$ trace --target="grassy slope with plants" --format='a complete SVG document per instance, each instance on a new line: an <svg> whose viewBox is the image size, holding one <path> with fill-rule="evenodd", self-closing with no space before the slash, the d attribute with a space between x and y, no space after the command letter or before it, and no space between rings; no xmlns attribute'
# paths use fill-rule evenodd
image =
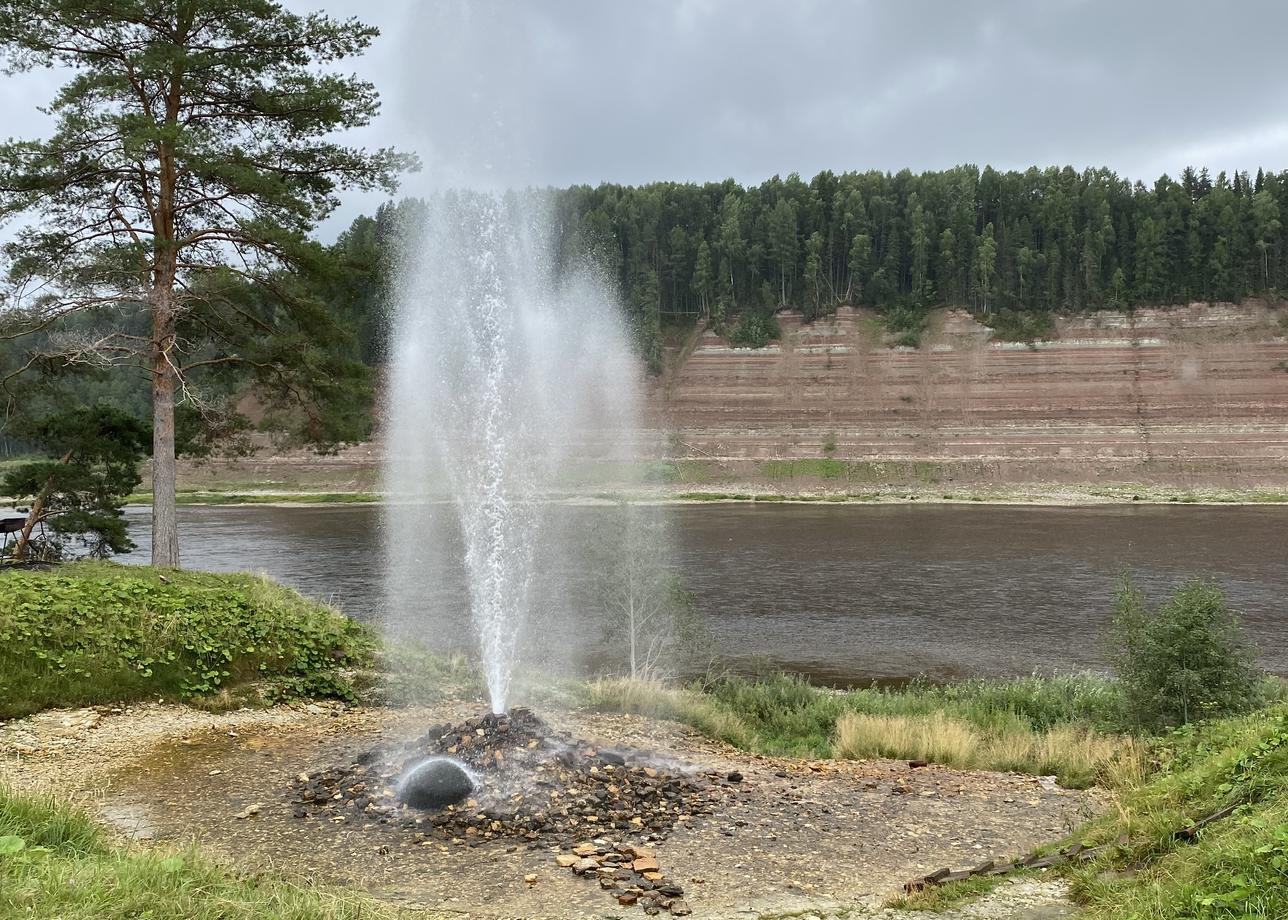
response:
<svg viewBox="0 0 1288 920"><path fill-rule="evenodd" d="M371 666L376 641L365 627L294 591L255 576L155 570L102 563L77 563L47 571L17 570L0 572L0 718L19 716L51 706L77 706L152 698L191 699L253 688L271 700L303 696L353 697L351 670Z"/></svg>
<svg viewBox="0 0 1288 920"><path fill-rule="evenodd" d="M1160 749L1160 764L1154 778L1121 796L1115 812L1080 829L1074 839L1091 846L1128 837L1129 844L1112 848L1102 860L1073 872L1074 895L1088 906L1088 920L1235 920L1288 917L1288 707L1280 704L1243 716L1199 725L1174 734ZM1234 815L1203 828L1193 843L1175 837L1178 830L1227 806L1238 805Z"/></svg>
<svg viewBox="0 0 1288 920"><path fill-rule="evenodd" d="M1276 704L1246 715L1189 726L1155 743L1150 774L1132 788L1120 791L1110 812L1078 829L1070 838L1046 849L1054 849L1075 842L1088 846L1111 845L1095 862L1059 870L1070 878L1074 898L1084 907L1083 920L1266 920L1288 916L1288 706ZM926 890L892 903L903 908L937 911L958 905L995 887L998 878L978 878ZM1200 829L1193 841L1177 836L1177 832L1229 806L1237 806L1234 814Z"/></svg>
<svg viewBox="0 0 1288 920"><path fill-rule="evenodd" d="M134 918L153 920L249 920L268 917L286 920L381 920L404 915L396 910L360 896L297 884L272 875L233 873L192 851L122 848L111 845L102 830L82 813L45 799L21 796L0 786L0 917L44 917L62 920L108 920Z"/></svg>

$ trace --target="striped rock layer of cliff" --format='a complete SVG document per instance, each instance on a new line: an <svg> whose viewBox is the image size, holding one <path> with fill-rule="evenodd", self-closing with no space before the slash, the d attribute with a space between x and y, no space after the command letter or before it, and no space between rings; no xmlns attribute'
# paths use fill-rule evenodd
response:
<svg viewBox="0 0 1288 920"><path fill-rule="evenodd" d="M1098 479L1239 487L1288 486L1288 310L1254 302L1075 316L1057 320L1058 338L1033 345L990 341L990 331L962 311L936 312L919 349L886 347L875 313L843 307L835 315L807 325L792 313L780 314L781 340L761 350L733 349L712 332L703 332L679 354L651 398L655 420L671 432L671 453L735 467L776 459L814 458L910 465L965 479L1094 482Z"/></svg>

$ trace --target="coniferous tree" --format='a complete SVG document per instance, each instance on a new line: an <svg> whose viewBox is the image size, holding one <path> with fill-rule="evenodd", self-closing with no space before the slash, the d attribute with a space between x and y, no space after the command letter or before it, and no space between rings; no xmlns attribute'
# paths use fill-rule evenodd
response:
<svg viewBox="0 0 1288 920"><path fill-rule="evenodd" d="M60 67L73 73L51 106L55 132L43 141L11 141L0 147L0 216L26 214L33 220L6 248L11 280L5 319L12 335L47 329L88 310L107 311L120 319L93 339L71 338L33 360L123 365L147 374L152 396L153 563L175 567L179 561L175 500L176 403L212 412L199 389L200 370L238 368L274 397L297 396L307 437L323 441L351 436L351 413L318 410L333 399L346 404L362 381L361 364L342 361L335 317L303 278L327 270L327 253L307 235L336 202L335 192L344 187L393 189L395 173L413 162L388 150L366 153L331 140L336 131L366 124L379 108L374 87L354 77L329 74L326 66L365 50L376 30L357 22L298 15L269 0L0 0L0 50L14 68ZM139 336L127 319L144 316L149 330Z"/></svg>

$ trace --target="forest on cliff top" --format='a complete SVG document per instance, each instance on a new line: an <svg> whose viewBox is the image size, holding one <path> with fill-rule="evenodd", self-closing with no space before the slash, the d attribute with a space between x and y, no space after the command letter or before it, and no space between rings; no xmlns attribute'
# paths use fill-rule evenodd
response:
<svg viewBox="0 0 1288 920"><path fill-rule="evenodd" d="M915 344L924 312L936 306L965 307L996 328L1006 324L1031 338L1053 311L1115 309L1205 301L1237 301L1254 294L1276 299L1288 286L1288 173L1217 173L1186 168L1177 180L1163 175L1151 188L1102 169L1049 168L1007 172L965 165L936 173L823 172L807 182L794 174L745 188L736 182L580 186L519 192L540 198L551 216L553 253L560 266L594 261L620 295L639 354L654 371L660 369L666 331L702 320L737 343L756 344L774 333L773 311L790 306L811 320L845 303L876 308L903 344ZM327 248L325 273L285 279L327 315L328 340L314 341L305 327L298 334L348 368L340 439L364 438L372 427L370 377L382 362L400 248L434 202L406 197L358 218ZM126 367L89 368L58 381L61 401L107 403L147 417L147 380ZM146 336L148 319L143 307L74 315L44 335L92 337L97 325ZM245 388L235 371L211 366L191 378L210 404L226 403L222 424L236 422L238 396ZM239 309L252 316L276 311L267 292L247 287ZM21 365L32 341L0 343L0 364ZM0 432L0 456L24 447ZM181 428L196 414L180 405Z"/></svg>
<svg viewBox="0 0 1288 920"><path fill-rule="evenodd" d="M1176 180L1163 175L1150 188L1103 169L1048 168L1006 172L966 165L939 172L824 172L807 181L794 174L745 188L731 179L720 183L577 186L549 191L559 259L569 262L590 253L618 285L642 356L657 366L663 323L701 317L718 330L739 313L795 307L809 320L844 303L904 311L958 305L985 316L997 311L1069 311L1177 304L1198 300L1233 301L1286 288L1288 241L1281 216L1288 205L1288 173L1217 173L1187 167ZM374 365L382 353L383 306L392 276L391 250L404 222L428 206L422 199L404 199L355 220L334 245L335 254L351 268L331 300L356 325L362 359Z"/></svg>

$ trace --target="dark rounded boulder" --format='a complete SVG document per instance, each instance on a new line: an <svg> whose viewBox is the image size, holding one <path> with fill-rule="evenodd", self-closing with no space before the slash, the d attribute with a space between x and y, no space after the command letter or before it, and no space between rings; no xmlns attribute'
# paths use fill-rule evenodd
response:
<svg viewBox="0 0 1288 920"><path fill-rule="evenodd" d="M398 793L399 800L411 807L428 810L440 809L461 802L474 792L475 786L473 779L462 765L448 758L433 758L422 763L409 772L400 785Z"/></svg>

